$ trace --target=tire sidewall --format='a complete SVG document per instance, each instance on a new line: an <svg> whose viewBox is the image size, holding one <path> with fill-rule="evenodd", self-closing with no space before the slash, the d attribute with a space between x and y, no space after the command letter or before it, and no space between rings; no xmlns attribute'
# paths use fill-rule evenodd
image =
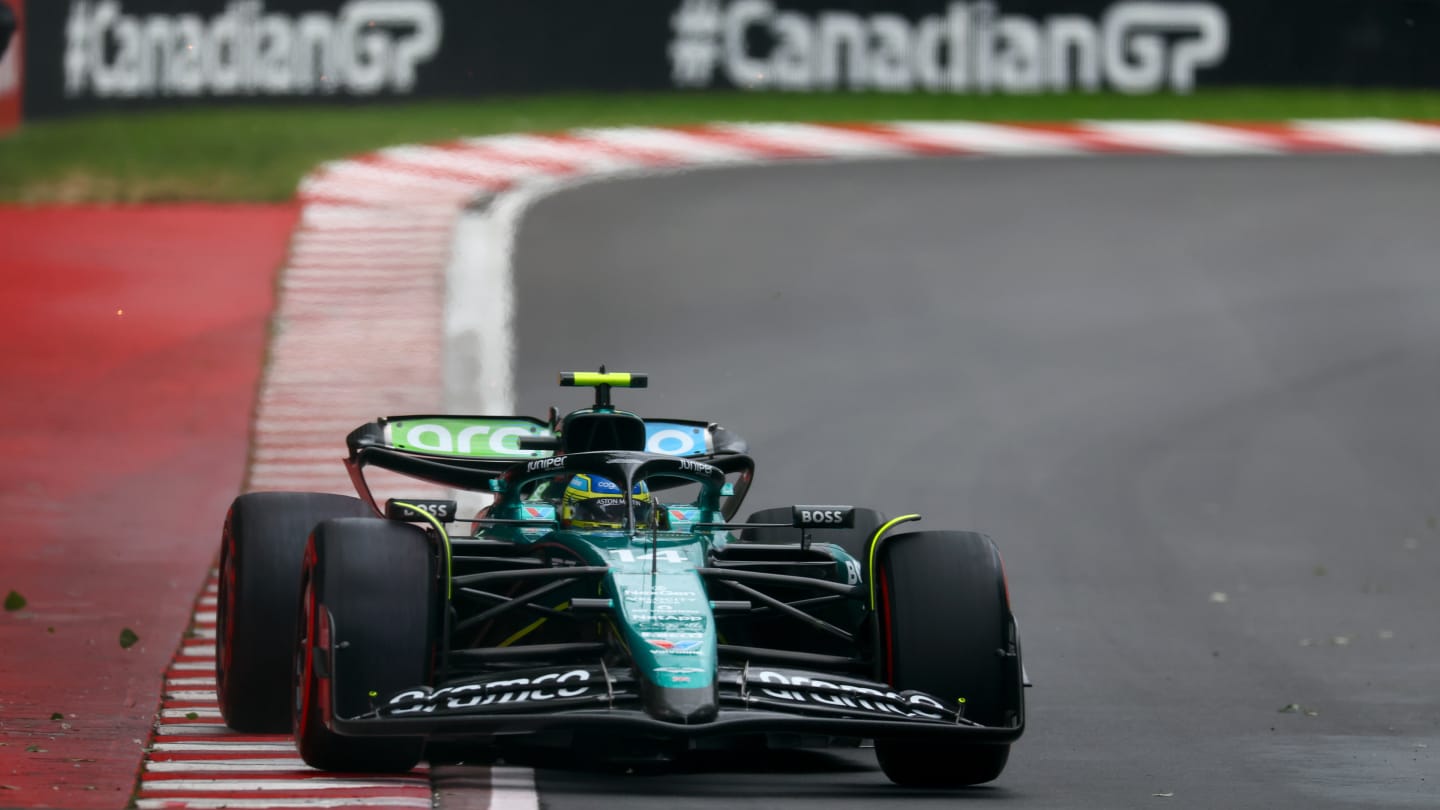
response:
<svg viewBox="0 0 1440 810"><path fill-rule="evenodd" d="M878 628L876 656L882 678L898 690L919 690L951 703L963 698L967 718L991 726L1006 725L1017 710L1015 683L1018 665L1001 654L1015 647L1013 621L999 552L988 536L971 532L926 531L901 534L886 538L876 555Z"/></svg>
<svg viewBox="0 0 1440 810"><path fill-rule="evenodd" d="M443 600L434 548L425 532L417 527L381 519L339 519L318 524L307 547L292 666L291 710L294 733L303 758L312 766L328 770L392 772L412 769L422 753L423 737L344 737L333 730L334 713L351 717L368 711L392 692L431 683Z"/></svg>
<svg viewBox="0 0 1440 810"><path fill-rule="evenodd" d="M256 733L281 733L289 728L289 682L290 656L303 555L310 529L324 519L374 514L359 498L323 493L261 492L244 494L231 502L222 533L217 601L216 678L217 699L224 719L232 729Z"/></svg>

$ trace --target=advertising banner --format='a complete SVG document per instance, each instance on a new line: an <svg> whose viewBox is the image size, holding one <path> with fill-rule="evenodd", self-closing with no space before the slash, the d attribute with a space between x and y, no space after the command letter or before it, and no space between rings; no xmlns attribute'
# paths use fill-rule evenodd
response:
<svg viewBox="0 0 1440 810"><path fill-rule="evenodd" d="M1224 8L1213 2L1159 3L1124 0L1096 10L1071 9L1059 14L1039 14L1020 10L1031 3L957 2L911 6L853 10L812 3L778 4L769 0L683 0L673 14L669 52L674 83L689 88L724 86L748 90L930 92L967 94L1060 92L1112 90L1125 93L1194 90L1199 72L1222 65L1230 50L1230 20Z"/></svg>
<svg viewBox="0 0 1440 810"><path fill-rule="evenodd" d="M416 67L435 60L444 36L441 6L436 0L358 0L337 4L244 0L226 3L176 3L109 0L77 0L49 4L35 15L50 30L62 31L55 49L47 49L34 60L37 89L43 88L47 103L139 99L171 100L348 96L356 98L411 94L416 88Z"/></svg>
<svg viewBox="0 0 1440 810"><path fill-rule="evenodd" d="M941 94L1025 94L1066 92L1181 93L1224 85L1440 86L1440 4L1431 0L1079 0L652 0L625 4L576 0L165 0L31 0L26 114L44 116L91 110L203 103L363 102L413 97L471 98L564 91L921 92Z"/></svg>

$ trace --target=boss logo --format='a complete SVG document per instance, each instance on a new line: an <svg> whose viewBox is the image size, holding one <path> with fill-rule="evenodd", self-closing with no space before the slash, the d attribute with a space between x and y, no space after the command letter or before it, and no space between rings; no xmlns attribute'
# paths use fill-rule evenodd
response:
<svg viewBox="0 0 1440 810"><path fill-rule="evenodd" d="M793 506L792 523L797 528L854 528L854 508L849 506Z"/></svg>
<svg viewBox="0 0 1440 810"><path fill-rule="evenodd" d="M554 457L541 459L529 462L526 466L527 472L531 472L560 469L564 467L565 459L562 455Z"/></svg>
<svg viewBox="0 0 1440 810"><path fill-rule="evenodd" d="M457 502L450 500L429 500L409 499L402 502L396 499L390 499L386 504L386 515L389 519L404 521L421 521L426 519L414 509L408 508L412 506L444 522L449 522L455 514L457 507Z"/></svg>

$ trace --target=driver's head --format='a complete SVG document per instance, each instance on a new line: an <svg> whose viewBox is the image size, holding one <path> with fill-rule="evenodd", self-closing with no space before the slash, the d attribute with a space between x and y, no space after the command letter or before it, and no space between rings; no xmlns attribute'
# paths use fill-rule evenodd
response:
<svg viewBox="0 0 1440 810"><path fill-rule="evenodd" d="M561 507L561 524L567 528L612 530L622 530L626 523L626 500L621 487L608 478L586 474L575 474L564 491ZM645 483L639 482L632 489L636 526L644 526L651 521L653 505Z"/></svg>

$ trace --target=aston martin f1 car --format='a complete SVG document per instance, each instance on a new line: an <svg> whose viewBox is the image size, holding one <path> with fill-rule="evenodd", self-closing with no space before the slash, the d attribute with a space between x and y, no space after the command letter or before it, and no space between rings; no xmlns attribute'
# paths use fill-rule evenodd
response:
<svg viewBox="0 0 1440 810"><path fill-rule="evenodd" d="M293 731L300 754L314 768L351 772L400 772L416 767L427 745L565 745L614 757L662 758L709 746L842 744L871 739L886 776L901 785L958 787L998 777L1025 724L1020 646L998 551L986 535L957 531L901 531L919 515L886 516L851 505L798 505L764 509L735 521L755 466L741 437L712 422L644 419L611 404L611 389L646 387L646 375L603 372L561 374L561 385L594 387L593 405L549 418L417 415L382 418L350 432L345 462L360 497L294 492L254 492L235 499L223 524L216 681L221 712L230 728L255 734ZM491 504L459 514L459 498L377 498L367 480L375 468L452 492L487 494ZM563 494L577 481L613 483L606 496L615 523L596 523L571 513Z"/></svg>

